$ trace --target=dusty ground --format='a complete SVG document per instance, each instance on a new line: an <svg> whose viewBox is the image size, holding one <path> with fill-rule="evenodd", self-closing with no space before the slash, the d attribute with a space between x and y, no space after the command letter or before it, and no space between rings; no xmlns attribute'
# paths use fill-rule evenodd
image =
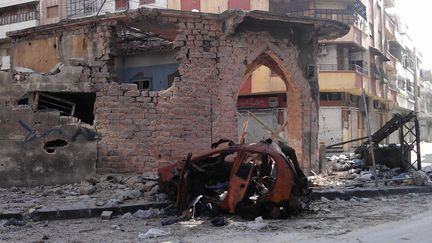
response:
<svg viewBox="0 0 432 243"><path fill-rule="evenodd" d="M348 201L336 200L322 200L313 202L311 206L314 212L302 214L293 218L281 220L264 220L268 225L260 230L251 230L248 226L248 222L233 216L227 217L228 225L220 227L213 226L208 218L198 219L194 221L179 222L168 226L161 226L161 218L147 219L125 218L119 217L109 220L102 220L98 218L90 219L52 221L36 222L28 222L23 226L2 226L4 222L0 222L0 242L30 242L46 240L50 242L135 242L143 241L150 242L263 242L285 242L293 240L302 240L306 242L313 242L323 240L332 240L336 241L349 232L372 226L399 220L402 224L404 220L432 209L432 205L428 203L432 198L431 194L409 194L407 195L377 198L355 198ZM156 228L166 231L170 235L152 239L140 240L138 234L147 232L150 228Z"/></svg>

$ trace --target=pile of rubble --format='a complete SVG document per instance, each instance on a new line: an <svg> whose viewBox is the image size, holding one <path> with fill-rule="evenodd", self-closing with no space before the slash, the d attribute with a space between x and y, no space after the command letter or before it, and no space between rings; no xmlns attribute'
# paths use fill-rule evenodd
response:
<svg viewBox="0 0 432 243"><path fill-rule="evenodd" d="M322 174L308 177L311 186L328 186L332 187L343 186L366 186L375 182L373 167L366 165L365 160L360 158L357 154L353 153L328 156L327 159L328 169ZM377 164L375 173L377 182L381 183L384 185L415 185L419 186L423 185L432 186L432 171L430 167L426 167L424 171L417 171L412 166L409 170L405 171L398 167L390 168L385 165Z"/></svg>
<svg viewBox="0 0 432 243"><path fill-rule="evenodd" d="M129 176L123 175L111 175L89 176L80 183L52 186L22 187L0 188L0 212L27 212L33 209L48 208L89 208L102 206L107 207L115 207L125 203L146 202L158 202L165 201L168 197L163 193L159 192L158 177L156 173L147 173L140 175Z"/></svg>

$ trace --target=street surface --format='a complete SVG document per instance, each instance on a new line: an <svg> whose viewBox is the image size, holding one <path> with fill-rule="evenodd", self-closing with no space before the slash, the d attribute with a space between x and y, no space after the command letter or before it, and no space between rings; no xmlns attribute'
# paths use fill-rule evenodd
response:
<svg viewBox="0 0 432 243"><path fill-rule="evenodd" d="M180 222L166 226L161 225L162 218L142 219L131 216L125 217L116 217L110 220L101 220L100 218L33 222L27 221L25 226L2 226L4 222L0 222L0 242L32 242L44 240L50 242L177 242L308 242L431 242L432 236L432 211L432 194L407 194L407 195L373 198L354 198L348 201L323 199L313 202L311 206L312 211L289 219L271 220L264 220L265 227L257 230L251 229L251 222L245 221L235 216L224 216L229 225L216 227L211 224L209 218L199 218L195 220ZM165 231L169 235L151 239L139 239L139 235L145 233L151 228L155 228Z"/></svg>

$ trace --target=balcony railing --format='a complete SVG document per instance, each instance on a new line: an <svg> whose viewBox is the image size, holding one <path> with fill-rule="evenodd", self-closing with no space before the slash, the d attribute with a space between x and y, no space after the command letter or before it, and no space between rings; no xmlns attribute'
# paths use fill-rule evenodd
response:
<svg viewBox="0 0 432 243"><path fill-rule="evenodd" d="M350 25L354 23L355 17L354 12L351 10L329 9L308 9L304 10L298 10L286 13L291 16L306 17L311 17L325 19L333 20L341 22Z"/></svg>
<svg viewBox="0 0 432 243"><path fill-rule="evenodd" d="M355 64L347 65L349 66L340 67L339 65L335 64L319 64L318 66L318 70L321 71L354 71L360 74L364 75L368 75L369 71L367 69Z"/></svg>

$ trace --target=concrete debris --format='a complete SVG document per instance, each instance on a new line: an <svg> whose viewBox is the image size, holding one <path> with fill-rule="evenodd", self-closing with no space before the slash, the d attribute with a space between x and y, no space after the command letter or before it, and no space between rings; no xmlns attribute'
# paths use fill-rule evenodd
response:
<svg viewBox="0 0 432 243"><path fill-rule="evenodd" d="M162 226L170 225L178 222L181 219L177 216L173 216L162 220L161 222Z"/></svg>
<svg viewBox="0 0 432 243"><path fill-rule="evenodd" d="M267 227L269 225L265 222L261 216L256 218L255 219L255 220L251 222L249 222L245 225L251 230L260 230Z"/></svg>
<svg viewBox="0 0 432 243"><path fill-rule="evenodd" d="M65 66L64 65L63 63L57 63L53 68L46 73L46 75L54 75L60 73L61 69Z"/></svg>
<svg viewBox="0 0 432 243"><path fill-rule="evenodd" d="M142 233L138 235L138 238L141 239L157 238L158 237L165 236L169 235L169 233L165 231L155 228L150 228L146 233Z"/></svg>
<svg viewBox="0 0 432 243"><path fill-rule="evenodd" d="M124 214L123 214L121 218L124 219L129 219L133 218L133 215L129 212Z"/></svg>
<svg viewBox="0 0 432 243"><path fill-rule="evenodd" d="M90 183L86 181L82 181L84 182L81 182L80 189L80 195L86 195L93 194L96 190L96 188Z"/></svg>
<svg viewBox="0 0 432 243"><path fill-rule="evenodd" d="M139 202L140 203L162 201L166 201L167 195L159 192L157 183L152 182L152 193L148 192L144 193L140 190L134 189L139 184L143 186L147 181L137 182L130 187L126 184L131 178L137 176L115 175L104 176L102 175L93 175L86 178L80 183L50 186L22 187L0 188L0 211L10 211L29 212L29 210L34 210L42 208L78 208L111 207L117 207L122 204Z"/></svg>
<svg viewBox="0 0 432 243"><path fill-rule="evenodd" d="M165 213L163 209L157 209L151 208L147 210L142 210L140 209L133 214L133 217L143 219L158 217L164 214Z"/></svg>
<svg viewBox="0 0 432 243"><path fill-rule="evenodd" d="M17 73L34 73L35 71L29 68L17 66L18 67L14 67L14 71Z"/></svg>
<svg viewBox="0 0 432 243"><path fill-rule="evenodd" d="M415 185L420 186L426 185L428 186L432 186L432 182L430 178L425 172L421 171L415 171L412 176L414 181Z"/></svg>
<svg viewBox="0 0 432 243"><path fill-rule="evenodd" d="M101 219L104 220L108 220L112 218L112 216L113 212L111 211L103 211L101 215Z"/></svg>
<svg viewBox="0 0 432 243"><path fill-rule="evenodd" d="M16 218L12 218L8 220L2 225L5 226L22 226L26 225L26 222L20 220L14 219Z"/></svg>

